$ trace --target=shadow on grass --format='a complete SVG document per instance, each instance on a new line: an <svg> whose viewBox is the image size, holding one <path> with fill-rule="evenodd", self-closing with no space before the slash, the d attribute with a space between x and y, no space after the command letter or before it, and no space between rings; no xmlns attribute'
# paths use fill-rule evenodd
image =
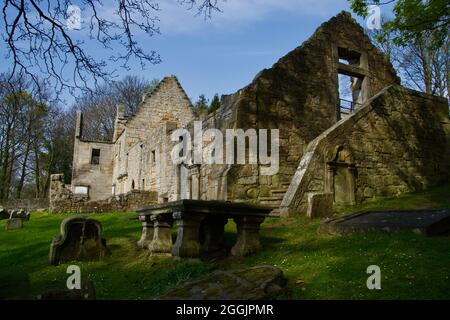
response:
<svg viewBox="0 0 450 320"><path fill-rule="evenodd" d="M429 238L409 232L390 234L379 232L341 236L316 234L317 222L298 219L297 224L286 228L263 229L262 233L270 232L271 237L262 236L264 251L243 259L229 258L224 268L242 268L265 264L270 264L280 267L288 279L288 285L292 292L292 298L297 299L447 299L450 286L450 264L449 237ZM381 268L382 290L369 290L365 284L370 275L365 272L370 265L377 265ZM272 242L272 236L285 241Z"/></svg>
<svg viewBox="0 0 450 320"><path fill-rule="evenodd" d="M446 184L423 192L405 194L397 198L371 200L355 206L347 207L340 207L336 208L335 212L337 215L341 215L353 212L365 210L380 210L395 209L400 210L429 209L450 208L450 184Z"/></svg>

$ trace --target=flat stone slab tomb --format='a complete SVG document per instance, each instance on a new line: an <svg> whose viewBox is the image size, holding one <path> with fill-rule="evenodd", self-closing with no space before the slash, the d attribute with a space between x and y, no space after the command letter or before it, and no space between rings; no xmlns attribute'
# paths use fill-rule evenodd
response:
<svg viewBox="0 0 450 320"><path fill-rule="evenodd" d="M321 224L319 231L332 234L339 233L364 232L378 230L393 232L405 230L409 230L421 233L427 236L450 235L450 209L431 209L429 210L411 210L405 211L401 210L381 211L366 211L333 219L324 220Z"/></svg>
<svg viewBox="0 0 450 320"><path fill-rule="evenodd" d="M175 256L182 257L198 257L202 254L215 252L224 248L224 227L229 219L233 219L237 226L237 240L230 253L236 256L244 256L259 250L261 246L259 236L260 225L269 214L273 208L242 203L235 203L223 201L180 200L161 204L149 206L137 211L143 227L142 235L137 244L142 248L148 248L153 253L171 253ZM177 227L177 235L175 243L172 245L171 229L174 222Z"/></svg>

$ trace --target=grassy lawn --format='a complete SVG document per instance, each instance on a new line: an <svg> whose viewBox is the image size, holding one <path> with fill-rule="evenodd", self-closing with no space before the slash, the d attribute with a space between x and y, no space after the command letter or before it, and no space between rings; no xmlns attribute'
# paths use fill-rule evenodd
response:
<svg viewBox="0 0 450 320"><path fill-rule="evenodd" d="M420 193L415 193L407 194L397 198L371 201L356 206L339 208L336 213L340 215L363 210L379 210L396 209L400 210L415 209L446 208L450 208L450 184L439 187Z"/></svg>
<svg viewBox="0 0 450 320"><path fill-rule="evenodd" d="M94 282L98 299L148 299L168 288L205 274L217 268L230 269L254 266L260 264L271 264L280 267L285 273L291 293L289 299L450 299L450 237L429 238L409 232L393 234L375 233L360 235L336 236L318 234L319 221L300 217L283 219L269 218L262 226L261 234L264 251L246 258L229 258L220 261L176 260L170 257L151 257L148 253L137 249L135 243L140 235L140 224L136 221L121 220L130 213L96 214L90 215L102 222L105 237L112 252L110 256L98 262L76 262L81 267L82 277L87 277ZM59 224L67 215L50 215L46 213L34 213L23 229L8 231L4 229L5 221L0 221L0 298L31 298L44 291L51 289L64 289L67 277L66 271L68 264L55 267L48 265L49 244L53 236L59 232ZM339 209L339 214L366 209L394 209L450 207L450 185L423 193L409 195L395 199L373 202L363 206ZM373 263L381 268L382 290L368 290L366 286L366 268ZM228 240L232 243L235 238L235 226L231 222L226 227Z"/></svg>

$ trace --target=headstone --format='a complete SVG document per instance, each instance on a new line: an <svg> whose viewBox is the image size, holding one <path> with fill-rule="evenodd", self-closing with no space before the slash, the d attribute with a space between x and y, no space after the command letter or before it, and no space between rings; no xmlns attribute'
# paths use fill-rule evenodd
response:
<svg viewBox="0 0 450 320"><path fill-rule="evenodd" d="M83 260L87 261L98 260L108 253L108 250L106 246L106 240L102 238L102 227L100 222L91 218L80 216L72 216L63 220L60 227L60 234L54 237L50 247L49 260L51 265L57 265L64 262L75 260Z"/></svg>
<svg viewBox="0 0 450 320"><path fill-rule="evenodd" d="M331 216L333 215L333 193L308 193L308 199L307 216L311 218L315 218Z"/></svg>
<svg viewBox="0 0 450 320"><path fill-rule="evenodd" d="M7 219L9 219L9 215L10 216L7 210L2 207L0 207L0 220Z"/></svg>
<svg viewBox="0 0 450 320"><path fill-rule="evenodd" d="M27 211L23 209L12 209L14 210L10 210L10 219L14 218L18 218L23 220L24 221L29 221L30 217L30 213Z"/></svg>
<svg viewBox="0 0 450 320"><path fill-rule="evenodd" d="M6 220L5 229L8 230L19 229L23 227L23 223L22 219L18 218L11 218L13 219L8 219Z"/></svg>
<svg viewBox="0 0 450 320"><path fill-rule="evenodd" d="M256 300L264 300L281 298L285 297L288 293L286 289L286 280L281 269L268 265L263 266L258 266L246 269L234 271L218 271L194 281L173 289L167 291L155 299L160 300Z"/></svg>

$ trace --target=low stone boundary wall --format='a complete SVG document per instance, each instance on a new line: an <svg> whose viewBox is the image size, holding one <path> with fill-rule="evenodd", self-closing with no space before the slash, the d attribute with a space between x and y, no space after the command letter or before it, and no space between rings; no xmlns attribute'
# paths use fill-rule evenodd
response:
<svg viewBox="0 0 450 320"><path fill-rule="evenodd" d="M15 199L1 200L0 203L0 207L2 207L6 209L24 209L29 211L44 210L48 209L49 205L49 199L47 198L35 198L31 199Z"/></svg>
<svg viewBox="0 0 450 320"><path fill-rule="evenodd" d="M114 196L104 200L98 201L91 201L86 197L73 194L64 184L64 177L60 174L56 174L51 176L51 180L49 210L52 213L62 213L66 212L75 213L115 212L134 211L144 206L157 203L157 193L152 191L145 191L135 190L125 194Z"/></svg>

